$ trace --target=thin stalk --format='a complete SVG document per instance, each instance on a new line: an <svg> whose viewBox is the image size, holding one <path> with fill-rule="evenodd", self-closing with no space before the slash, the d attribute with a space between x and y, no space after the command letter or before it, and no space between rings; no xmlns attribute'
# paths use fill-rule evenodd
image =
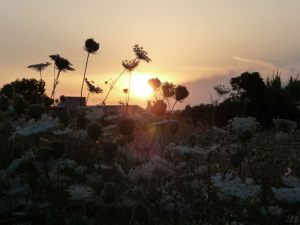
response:
<svg viewBox="0 0 300 225"><path fill-rule="evenodd" d="M131 82L131 72L130 70L129 77L129 82L128 93L128 97L126 107L126 117L128 113L128 107L130 98L130 94Z"/></svg>
<svg viewBox="0 0 300 225"><path fill-rule="evenodd" d="M82 104L82 95L84 83L85 80L87 67L90 53L88 52L85 66L84 74L81 88L80 100L81 98L80 103L80 107Z"/></svg>
<svg viewBox="0 0 300 225"><path fill-rule="evenodd" d="M57 86L59 77L61 70L58 70L58 73L54 81L53 90L52 89L51 99L52 97L54 101L55 99L54 98L56 86Z"/></svg>
<svg viewBox="0 0 300 225"><path fill-rule="evenodd" d="M171 111L172 113L175 106L178 101L176 100L173 105Z"/></svg>
<svg viewBox="0 0 300 225"><path fill-rule="evenodd" d="M112 83L108 92L103 101L103 105L105 105L105 101L106 101L111 91L118 80L126 70L125 68Z"/></svg>
<svg viewBox="0 0 300 225"><path fill-rule="evenodd" d="M39 70L40 74L40 80L42 80L42 75L41 70Z"/></svg>
<svg viewBox="0 0 300 225"><path fill-rule="evenodd" d="M86 105L88 102L89 96L91 92L89 91L87 96Z"/></svg>

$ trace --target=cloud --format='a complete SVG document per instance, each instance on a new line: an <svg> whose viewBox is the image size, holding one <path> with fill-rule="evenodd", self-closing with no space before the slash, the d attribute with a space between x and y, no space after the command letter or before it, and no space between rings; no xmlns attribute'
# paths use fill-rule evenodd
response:
<svg viewBox="0 0 300 225"><path fill-rule="evenodd" d="M263 60L255 59L246 58L235 56L233 57L232 58L232 59L242 62L258 65L263 67L267 69L272 69L270 70L278 69L278 65L276 65L272 62Z"/></svg>

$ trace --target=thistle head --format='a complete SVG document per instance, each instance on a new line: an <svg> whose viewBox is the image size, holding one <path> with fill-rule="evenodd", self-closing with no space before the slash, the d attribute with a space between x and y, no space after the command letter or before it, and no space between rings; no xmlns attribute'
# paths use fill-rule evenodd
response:
<svg viewBox="0 0 300 225"><path fill-rule="evenodd" d="M84 50L88 52L89 53L93 54L97 52L95 51L98 51L99 47L99 42L98 44L95 40L94 42L94 39L90 38L91 39L87 39L85 42L85 45Z"/></svg>
<svg viewBox="0 0 300 225"><path fill-rule="evenodd" d="M142 49L144 48L142 47L140 47L140 46L136 44L133 48L133 50L136 55L136 56L139 60L143 60L147 62L148 63L152 60L148 57L148 53Z"/></svg>

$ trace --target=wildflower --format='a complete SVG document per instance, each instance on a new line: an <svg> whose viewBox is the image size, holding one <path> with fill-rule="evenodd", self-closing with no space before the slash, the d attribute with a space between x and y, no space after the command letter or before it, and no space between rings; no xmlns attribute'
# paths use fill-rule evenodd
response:
<svg viewBox="0 0 300 225"><path fill-rule="evenodd" d="M128 89L126 88L127 89L123 89L123 93L126 94L128 93Z"/></svg>
<svg viewBox="0 0 300 225"><path fill-rule="evenodd" d="M40 73L40 78L42 81L42 73L41 73L44 69L50 65L52 64L48 62L44 63L30 65L26 68L28 68L32 69Z"/></svg>
<svg viewBox="0 0 300 225"><path fill-rule="evenodd" d="M85 115L85 119L86 119L90 122L95 122L99 121L104 117L104 113L102 109L95 109L91 111L87 111Z"/></svg>
<svg viewBox="0 0 300 225"><path fill-rule="evenodd" d="M99 94L103 92L103 90L99 87L97 87L95 86L93 81L90 81L86 78L84 78L85 82L87 86L88 91L87 100L85 101L88 101L90 93L95 94Z"/></svg>
<svg viewBox="0 0 300 225"><path fill-rule="evenodd" d="M66 71L75 71L75 69L73 68L71 63L66 59L57 54L55 55L50 55L49 57L53 60L55 61L55 65L58 72L55 78L54 79L53 87L51 97L52 98L54 99L55 92L56 86L57 88L59 78L61 71L65 72Z"/></svg>
<svg viewBox="0 0 300 225"><path fill-rule="evenodd" d="M67 189L67 190L70 195L71 199L74 200L78 200L76 201L83 200L87 200L91 199L94 195L94 190L90 187L86 185L74 184Z"/></svg>
<svg viewBox="0 0 300 225"><path fill-rule="evenodd" d="M84 50L88 52L89 53L94 54L97 50L98 52L99 46L99 42L98 44L95 40L94 42L94 39L90 38L91 39L87 39L85 42L85 45Z"/></svg>
<svg viewBox="0 0 300 225"><path fill-rule="evenodd" d="M131 72L132 71L139 65L139 61L131 60L123 60L122 62L122 66L127 70Z"/></svg>
<svg viewBox="0 0 300 225"><path fill-rule="evenodd" d="M172 97L175 93L175 85L171 83L166 82L162 84L162 88L163 96L166 98Z"/></svg>
<svg viewBox="0 0 300 225"><path fill-rule="evenodd" d="M96 52L99 48L99 43L96 42L92 39L87 39L85 43L85 45L84 50L88 52L86 61L84 73L82 82L81 89L80 97L82 98L82 94L83 90L84 81L87 81L86 78L87 64L88 66L89 55L92 54L96 53ZM101 92L103 91L99 88L98 87L100 93ZM82 101L81 100L80 105L82 104ZM90 85L91 87L91 83L89 83ZM91 92L90 90L89 94Z"/></svg>
<svg viewBox="0 0 300 225"><path fill-rule="evenodd" d="M102 133L102 128L100 124L98 123L90 123L87 128L87 133L89 136L91 138L95 140L97 140L99 138Z"/></svg>
<svg viewBox="0 0 300 225"><path fill-rule="evenodd" d="M50 55L50 58L54 59L56 68L59 71L65 71L69 70L70 71L76 71L74 70L76 69L72 68L72 64L66 59L62 57L61 57L58 55Z"/></svg>
<svg viewBox="0 0 300 225"><path fill-rule="evenodd" d="M186 87L180 85L176 87L175 90L175 97L176 101L180 101L179 102L186 98L189 94L189 93Z"/></svg>
<svg viewBox="0 0 300 225"><path fill-rule="evenodd" d="M255 197L261 190L261 187L257 185L253 184L251 179L248 179L248 182L244 183L241 182L240 178L236 177L231 176L233 175L227 174L224 178L219 174L215 174L217 175L212 177L212 181L216 189L220 192L227 197L236 197L242 199L247 199Z"/></svg>
<svg viewBox="0 0 300 225"><path fill-rule="evenodd" d="M144 48L142 47L140 47L140 46L136 44L133 48L133 50L136 55L138 59L146 61L148 63L152 60L148 57L148 53L142 49Z"/></svg>
<svg viewBox="0 0 300 225"><path fill-rule="evenodd" d="M228 129L239 136L239 137L243 139L247 139L251 138L252 134L257 130L259 124L258 123L255 118L251 117L244 118L242 117L236 117L231 120L229 120L229 125L228 123L227 129Z"/></svg>
<svg viewBox="0 0 300 225"><path fill-rule="evenodd" d="M55 119L44 114L41 119L36 121L33 119L29 121L22 127L17 128L16 131L12 137L13 138L17 136L23 136L25 137L39 135L46 133L58 127L59 123L58 119Z"/></svg>
<svg viewBox="0 0 300 225"><path fill-rule="evenodd" d="M148 81L149 86L154 90L154 91L158 89L161 85L161 81L157 78L153 78L149 80Z"/></svg>
<svg viewBox="0 0 300 225"><path fill-rule="evenodd" d="M297 127L297 123L293 121L284 119L273 119L272 121L276 128L278 130L282 131L286 133L293 132Z"/></svg>

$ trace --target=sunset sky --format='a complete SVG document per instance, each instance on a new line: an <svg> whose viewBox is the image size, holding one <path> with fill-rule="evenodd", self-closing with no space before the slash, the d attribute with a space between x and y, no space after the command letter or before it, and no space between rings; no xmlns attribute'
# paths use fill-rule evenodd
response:
<svg viewBox="0 0 300 225"><path fill-rule="evenodd" d="M190 91L190 96L183 105L188 104L198 104L202 102L208 102L213 91L212 86L219 83L228 83L230 77L239 75L242 71L260 71L265 77L277 68L286 78L293 73L294 77L300 70L300 31L299 27L300 15L300 0L150 0L107 0L0 0L0 85L10 82L18 78L27 77L40 78L37 72L27 69L27 65L50 61L48 55L53 54L58 54L68 59L73 64L76 71L62 74L57 90L57 96L61 94L75 96L79 95L86 57L86 53L83 49L84 41L88 38L93 38L100 43L100 50L90 58L87 76L106 91L107 87L104 81L117 76L123 69L121 65L122 60L135 58L132 49L134 44L139 44L148 52L152 62L148 64L143 62L139 66L134 76L158 77L163 81L186 85ZM125 75L112 93L108 103L116 103L126 98L120 90L127 87L128 75ZM47 93L50 93L53 77L53 67L51 66L42 73L47 85ZM145 106L148 97L134 95L131 102ZM105 95L100 95L91 97L91 103L99 103Z"/></svg>

